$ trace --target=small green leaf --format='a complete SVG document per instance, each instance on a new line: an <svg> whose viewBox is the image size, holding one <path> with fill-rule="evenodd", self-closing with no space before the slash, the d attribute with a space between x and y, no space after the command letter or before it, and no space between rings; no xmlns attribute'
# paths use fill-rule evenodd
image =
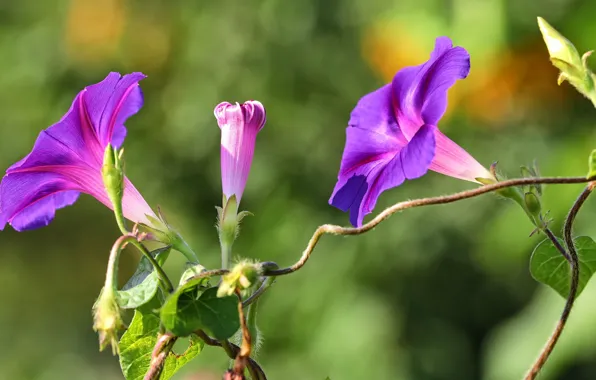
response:
<svg viewBox="0 0 596 380"><path fill-rule="evenodd" d="M226 339L232 336L239 328L238 301L236 296L217 298L217 287L213 287L203 291L202 285L195 280L191 280L181 287L168 298L161 309L160 315L162 322L167 329L177 336L186 336L199 329L203 329L217 339Z"/></svg>
<svg viewBox="0 0 596 380"><path fill-rule="evenodd" d="M557 250L550 240L546 239L537 245L530 259L530 271L533 277L538 281L549 286L559 293L563 298L567 299L570 287L570 268L568 263L561 253ZM581 236L574 239L576 249L578 254L580 274L576 299L596 271L596 243L589 236ZM564 242L559 239L560 243L565 246Z"/></svg>
<svg viewBox="0 0 596 380"><path fill-rule="evenodd" d="M150 366L152 352L157 340L160 322L158 317L152 314L144 314L136 309L133 319L129 328L123 335L119 343L121 368L126 380L139 380L143 379ZM204 343L198 338L191 336L190 340L190 344L186 351L181 355L169 354L165 361L160 380L165 380L169 379L183 366L199 354L203 347Z"/></svg>
<svg viewBox="0 0 596 380"><path fill-rule="evenodd" d="M591 178L595 176L596 176L596 149L592 151L589 158L589 172L587 176L587 178Z"/></svg>
<svg viewBox="0 0 596 380"><path fill-rule="evenodd" d="M124 285L123 289L117 292L117 297L119 306L124 309L132 309L140 307L150 301L156 294L159 287L159 279L151 264L148 259L142 256L136 271L126 284ZM169 254L171 247L164 247L151 252L161 266Z"/></svg>
<svg viewBox="0 0 596 380"><path fill-rule="evenodd" d="M193 277L196 276L205 271L205 269L202 265L198 264L191 263L187 263L187 268L182 274L179 282L179 286L181 286L185 284L189 280Z"/></svg>

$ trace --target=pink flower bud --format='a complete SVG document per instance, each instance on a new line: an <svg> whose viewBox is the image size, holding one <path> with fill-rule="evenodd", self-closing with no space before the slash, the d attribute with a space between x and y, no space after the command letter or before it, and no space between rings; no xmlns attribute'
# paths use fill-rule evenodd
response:
<svg viewBox="0 0 596 380"><path fill-rule="evenodd" d="M235 195L239 204L248 178L253 157L257 134L262 128L266 121L266 114L263 105L257 101L248 101L241 105L224 102L215 107L214 113L221 131L221 168L223 193L227 199Z"/></svg>

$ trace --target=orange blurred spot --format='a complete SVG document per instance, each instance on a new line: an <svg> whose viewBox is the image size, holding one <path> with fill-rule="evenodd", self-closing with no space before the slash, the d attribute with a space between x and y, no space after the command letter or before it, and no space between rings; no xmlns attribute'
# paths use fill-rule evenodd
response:
<svg viewBox="0 0 596 380"><path fill-rule="evenodd" d="M416 66L424 63L429 59L431 50L421 48L420 40L414 36L408 33L407 29L396 23L390 24L386 23L373 26L365 32L362 43L362 53L364 58L375 71L387 82L391 81L397 72L402 68L409 66ZM459 102L462 92L459 86L454 86L448 93L449 100L447 110L443 119L448 119L452 111Z"/></svg>
<svg viewBox="0 0 596 380"><path fill-rule="evenodd" d="M374 26L366 31L362 43L362 54L371 67L380 74L383 79L387 82L391 81L397 71L402 68L408 66L419 65L428 59L430 53L420 48L420 45L417 40L408 34L406 30L399 25L395 23L393 24L385 24Z"/></svg>
<svg viewBox="0 0 596 380"><path fill-rule="evenodd" d="M112 58L118 50L118 46L124 27L126 14L122 0L71 0L68 13L65 41L68 55L74 60L85 62L94 62Z"/></svg>
<svg viewBox="0 0 596 380"><path fill-rule="evenodd" d="M135 17L130 20L130 24L123 42L123 49L126 53L122 58L125 64L134 71L141 70L147 73L160 69L166 63L170 49L169 29L167 25L162 22L158 16L144 13L135 13Z"/></svg>
<svg viewBox="0 0 596 380"><path fill-rule="evenodd" d="M557 71L551 64L541 39L536 39L532 44L507 51L495 51L489 56L481 57L471 56L472 68L469 77L463 81L459 81L448 92L449 101L444 120L456 109L464 111L471 119L494 125L501 125L506 120L523 118L538 107L544 107L546 103L563 102L569 92L557 86ZM388 83L399 69L407 66L419 65L427 61L431 51L422 50L418 38L408 33L407 29L396 23L390 24L385 23L373 26L364 32L362 44L362 54L373 70L379 74Z"/></svg>
<svg viewBox="0 0 596 380"><path fill-rule="evenodd" d="M537 40L532 45L524 46L514 50L496 53L492 59L486 60L484 65L476 66L470 76L468 91L462 104L469 116L475 119L497 125L508 119L522 119L530 113L550 103L563 102L568 93L556 83L558 72L551 64L541 41Z"/></svg>

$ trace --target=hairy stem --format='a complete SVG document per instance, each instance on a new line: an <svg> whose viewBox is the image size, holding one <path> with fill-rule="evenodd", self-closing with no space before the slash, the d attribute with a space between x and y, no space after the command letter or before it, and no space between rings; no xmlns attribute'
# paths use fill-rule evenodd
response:
<svg viewBox="0 0 596 380"><path fill-rule="evenodd" d="M243 305L242 298L240 291L237 288L235 294L238 298L238 310L242 335L242 343L239 351L236 356L233 370L236 375L243 376L245 368L247 367L249 357L250 357L252 347L251 342L251 337L249 329L246 322L246 318ZM255 372L254 367L248 366L249 372L252 379L257 380L259 379L259 375Z"/></svg>
<svg viewBox="0 0 596 380"><path fill-rule="evenodd" d="M591 181L576 200L569 212L566 219L564 227L564 238L568 253L568 259L570 266L571 274L570 291L561 315L554 330L540 354L526 376L524 380L534 380L545 364L556 345L563 331L574 304L578 288L579 276L579 261L572 234L573 224L579 211L595 187L596 183Z"/></svg>
<svg viewBox="0 0 596 380"><path fill-rule="evenodd" d="M177 337L167 334L159 336L159 337L157 342L152 353L151 359L150 366L148 371L144 377L144 380L158 380L160 376L163 369L164 364L167 357L174 345L177 339Z"/></svg>
<svg viewBox="0 0 596 380"><path fill-rule="evenodd" d="M478 188L464 191L448 195L418 199L401 202L389 207L376 216L374 219L360 227L355 228L326 224L319 226L315 231L301 257L296 263L289 267L280 269L267 269L264 274L268 276L278 276L292 273L304 266L310 257L319 240L322 236L327 234L334 235L358 235L369 231L394 214L405 209L432 205L452 203L458 201L475 197L501 189L522 185L539 184L570 184L585 183L595 179L594 178L578 177L532 177L526 178L512 179L482 186Z"/></svg>
<svg viewBox="0 0 596 380"><path fill-rule="evenodd" d="M222 269L228 269L231 267L232 255L232 245L224 242L222 242L221 245Z"/></svg>

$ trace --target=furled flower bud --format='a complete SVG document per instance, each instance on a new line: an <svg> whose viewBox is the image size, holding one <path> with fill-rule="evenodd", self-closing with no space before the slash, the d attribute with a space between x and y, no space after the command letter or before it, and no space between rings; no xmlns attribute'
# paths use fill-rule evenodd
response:
<svg viewBox="0 0 596 380"><path fill-rule="evenodd" d="M221 131L221 163L222 185L224 197L228 199L235 195L239 204L248 178L253 157L257 134L263 127L266 121L265 109L259 101L248 101L241 105L224 102L215 107L214 113Z"/></svg>
<svg viewBox="0 0 596 380"><path fill-rule="evenodd" d="M538 24L549 53L552 64L560 70L560 74L558 80L558 85L566 80L585 96L592 101L596 107L596 101L595 78L587 64L587 59L592 52L587 52L581 57L574 45L567 39L543 19L538 16Z"/></svg>
<svg viewBox="0 0 596 380"><path fill-rule="evenodd" d="M573 44L542 18L538 16L538 24L549 53L550 57L567 63L570 65L580 67L581 65L581 59L577 50Z"/></svg>
<svg viewBox="0 0 596 380"><path fill-rule="evenodd" d="M116 208L121 209L123 194L123 181L124 177L121 159L122 157L122 150L118 153L111 144L108 144L104 152L103 166L101 171L104 184L107 193L115 209Z"/></svg>

